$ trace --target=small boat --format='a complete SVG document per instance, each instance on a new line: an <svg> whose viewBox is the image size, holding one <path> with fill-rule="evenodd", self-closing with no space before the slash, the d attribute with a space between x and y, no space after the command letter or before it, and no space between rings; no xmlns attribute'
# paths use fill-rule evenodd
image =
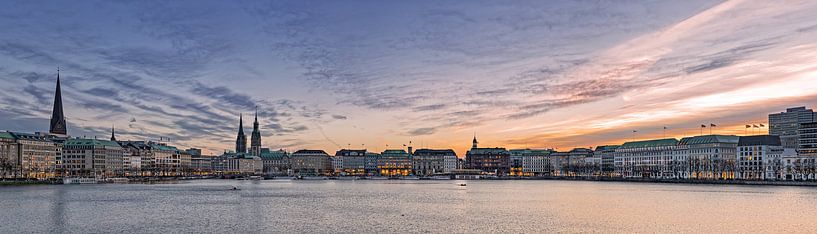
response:
<svg viewBox="0 0 817 234"><path fill-rule="evenodd" d="M229 190L236 191L241 190L239 188L235 187L234 187L231 189Z"/></svg>
<svg viewBox="0 0 817 234"><path fill-rule="evenodd" d="M466 184L464 183L460 183L457 185L462 186L466 186Z"/></svg>
<svg viewBox="0 0 817 234"><path fill-rule="evenodd" d="M264 178L260 176L250 176L249 179L254 180L264 180Z"/></svg>
<svg viewBox="0 0 817 234"><path fill-rule="evenodd" d="M63 184L97 184L98 182L99 181L95 178L75 177L67 177L63 179Z"/></svg>

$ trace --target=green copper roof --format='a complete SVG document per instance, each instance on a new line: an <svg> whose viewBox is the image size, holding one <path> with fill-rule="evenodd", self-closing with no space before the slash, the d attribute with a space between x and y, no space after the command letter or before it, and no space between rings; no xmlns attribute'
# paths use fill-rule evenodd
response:
<svg viewBox="0 0 817 234"><path fill-rule="evenodd" d="M598 151L605 151L614 150L620 147L621 146L615 145L606 145L604 146L597 146L595 150Z"/></svg>
<svg viewBox="0 0 817 234"><path fill-rule="evenodd" d="M15 139L15 138L11 133L7 132L0 132L0 138L11 139Z"/></svg>
<svg viewBox="0 0 817 234"><path fill-rule="evenodd" d="M286 151L280 150L275 151L271 151L267 149L268 150L262 150L261 153L260 157L263 159L267 160L276 159L281 159L287 156L287 155Z"/></svg>
<svg viewBox="0 0 817 234"><path fill-rule="evenodd" d="M72 139L68 139L65 143L66 146L79 145L88 145L101 146L110 147L121 148L121 146L117 143L113 141L106 140L90 139L78 139L74 138Z"/></svg>
<svg viewBox="0 0 817 234"><path fill-rule="evenodd" d="M703 136L698 136L682 138L680 142L683 145L703 144L718 143L727 143L738 144L739 136L729 135L705 135Z"/></svg>
<svg viewBox="0 0 817 234"><path fill-rule="evenodd" d="M150 146L154 149L165 151L177 151L178 149L176 147L164 145L156 144L151 144Z"/></svg>
<svg viewBox="0 0 817 234"><path fill-rule="evenodd" d="M679 140L672 138L668 138L670 139L659 139L655 140L639 141L627 142L623 144L620 148L624 149L631 148L657 147L664 146L673 146L678 145Z"/></svg>

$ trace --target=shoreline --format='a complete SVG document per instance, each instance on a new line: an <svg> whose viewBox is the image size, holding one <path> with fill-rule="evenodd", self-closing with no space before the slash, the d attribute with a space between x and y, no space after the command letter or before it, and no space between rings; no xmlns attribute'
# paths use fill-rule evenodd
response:
<svg viewBox="0 0 817 234"><path fill-rule="evenodd" d="M502 181L529 180L577 181L602 182L650 183L663 184L687 184L710 185L737 185L760 186L787 186L810 187L817 187L817 181L760 181L738 180L690 180L668 179L641 179L629 178L607 177L515 177L493 178L469 179L449 179L452 180L477 181L481 180ZM144 178L131 178L128 182L122 183L103 182L97 184L155 184L174 183L189 180L203 180L207 179L218 180L236 180L227 178L209 177L196 178L184 177L179 178L175 177L146 177ZM13 186L59 185L63 185L62 180L38 181L11 180L7 181L0 181L0 187ZM347 181L347 179L338 179L341 177L327 177L322 180L332 180ZM358 180L372 180L370 179L355 179ZM276 179L266 179L270 181ZM303 179L294 179L297 180L305 180ZM407 180L405 179L396 179L399 180Z"/></svg>

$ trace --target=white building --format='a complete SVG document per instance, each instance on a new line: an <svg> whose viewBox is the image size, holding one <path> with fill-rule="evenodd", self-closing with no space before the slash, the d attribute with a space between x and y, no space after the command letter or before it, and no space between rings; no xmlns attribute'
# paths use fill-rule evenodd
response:
<svg viewBox="0 0 817 234"><path fill-rule="evenodd" d="M614 164L617 172L622 176L626 178L636 178L640 177L647 178L685 178L685 169L681 163L686 160L685 155L681 154L678 149L678 140L670 138L671 139L663 139L640 141L627 142L615 150L615 155Z"/></svg>
<svg viewBox="0 0 817 234"><path fill-rule="evenodd" d="M63 168L69 176L96 177L114 177L124 175L124 164L123 160L124 152L121 146L117 143L113 141L92 139L84 139L75 138L66 140L63 151Z"/></svg>
<svg viewBox="0 0 817 234"><path fill-rule="evenodd" d="M737 174L736 178L746 180L782 179L779 174L783 171L782 153L784 152L780 137L773 135L758 135L756 136L743 136L739 138L737 149Z"/></svg>
<svg viewBox="0 0 817 234"><path fill-rule="evenodd" d="M509 151L510 155L510 163L512 168L512 172L522 176L535 176L550 175L552 169L549 156L548 156L551 152L550 150L542 149L513 149ZM513 167L518 167L518 169L514 169Z"/></svg>
<svg viewBox="0 0 817 234"><path fill-rule="evenodd" d="M688 178L705 179L733 179L735 170L736 151L739 139L739 136L729 135L704 135L702 136L687 137L681 139L678 148L680 155L686 159L681 161L684 165L688 173Z"/></svg>

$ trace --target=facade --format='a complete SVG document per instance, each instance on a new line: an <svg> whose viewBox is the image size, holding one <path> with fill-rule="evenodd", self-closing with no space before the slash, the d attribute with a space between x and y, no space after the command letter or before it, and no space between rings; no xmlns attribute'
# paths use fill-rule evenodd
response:
<svg viewBox="0 0 817 234"><path fill-rule="evenodd" d="M737 148L738 153L737 158L737 178L745 180L754 180L781 179L781 174L783 170L783 166L782 156L784 149L780 137L775 135L760 135L756 136L740 136Z"/></svg>
<svg viewBox="0 0 817 234"><path fill-rule="evenodd" d="M16 147L17 167L20 171L15 173L21 177L28 178L44 179L56 176L57 160L59 154L60 156L62 150L59 144L46 137L48 135L14 132L9 132L15 139Z"/></svg>
<svg viewBox="0 0 817 234"><path fill-rule="evenodd" d="M418 149L413 153L414 169L416 175L425 176L429 176L453 171L456 166L456 153L451 149L435 150L437 149ZM448 163L445 159L448 158Z"/></svg>
<svg viewBox="0 0 817 234"><path fill-rule="evenodd" d="M179 150L175 147L166 145L165 143L160 143L152 142L148 144L154 158L154 175L163 176L176 176L181 175L182 171L181 164L181 156Z"/></svg>
<svg viewBox="0 0 817 234"><path fill-rule="evenodd" d="M473 148L466 152L466 160L468 169L477 169L485 172L492 173L498 176L510 175L510 153L504 148Z"/></svg>
<svg viewBox="0 0 817 234"><path fill-rule="evenodd" d="M568 175L568 171L567 171L569 163L570 153L568 152L552 152L549 156L549 160L551 165L552 171L552 175L560 176L564 176Z"/></svg>
<svg viewBox="0 0 817 234"><path fill-rule="evenodd" d="M386 150L382 152L377 160L377 166L380 176L405 176L412 175L414 166L412 156L404 150L398 149L392 150Z"/></svg>
<svg viewBox="0 0 817 234"><path fill-rule="evenodd" d="M573 148L569 153L566 171L568 176L589 176L593 175L594 171L600 170L600 161L596 162L593 153L595 152L591 149L585 148Z"/></svg>
<svg viewBox="0 0 817 234"><path fill-rule="evenodd" d="M141 171L142 171L141 162L141 156L137 155L133 155L129 154L128 150L124 150L124 147L123 149L123 166L124 172L126 176L135 176L140 175Z"/></svg>
<svg viewBox="0 0 817 234"><path fill-rule="evenodd" d="M263 169L263 163L260 157L253 156L246 154L240 154L229 152L216 157L211 160L211 164L213 168L213 173L224 175L257 175L262 173Z"/></svg>
<svg viewBox="0 0 817 234"><path fill-rule="evenodd" d="M179 170L182 174L183 175L189 175L192 171L192 155L187 152L188 151L182 151L180 150L176 152L178 152L179 160Z"/></svg>
<svg viewBox="0 0 817 234"><path fill-rule="evenodd" d="M685 169L681 163L684 160L678 149L679 140L671 139L663 139L626 142L620 147L616 149L616 155L614 161L617 173L626 178L684 178L685 174Z"/></svg>
<svg viewBox="0 0 817 234"><path fill-rule="evenodd" d="M130 161L131 165L125 169L130 170L125 174L133 175L150 176L155 175L155 171L156 167L154 153L151 146L150 147L151 142L139 141L120 141L118 142L123 149L124 156L123 157L123 161ZM135 158L139 158L139 168L137 168L132 164Z"/></svg>
<svg viewBox="0 0 817 234"><path fill-rule="evenodd" d="M551 174L552 169L549 156L551 152L550 150L540 149L511 149L509 153L511 169L511 175L520 176L543 176Z"/></svg>
<svg viewBox="0 0 817 234"><path fill-rule="evenodd" d="M367 152L365 149L359 150L342 149L335 152L335 157L336 161L340 161L340 171L335 170L340 174L338 175L347 176L366 176L366 158Z"/></svg>
<svg viewBox="0 0 817 234"><path fill-rule="evenodd" d="M817 122L808 122L806 123L801 123L798 132L798 148L797 152L802 156L811 157L817 157Z"/></svg>
<svg viewBox="0 0 817 234"><path fill-rule="evenodd" d="M114 177L124 175L124 160L123 162L124 151L120 145L116 142L105 140L74 138L66 140L63 151L63 167L66 172L67 176L90 177Z"/></svg>
<svg viewBox="0 0 817 234"><path fill-rule="evenodd" d="M795 107L793 108L789 108L784 112L770 114L768 118L769 122L769 135L775 135L779 136L784 148L791 148L798 149L798 130L801 123L817 122L813 110L802 107Z"/></svg>
<svg viewBox="0 0 817 234"><path fill-rule="evenodd" d="M0 178L12 178L19 177L20 168L19 159L19 147L14 136L9 132L0 132Z"/></svg>
<svg viewBox="0 0 817 234"><path fill-rule="evenodd" d="M604 176L616 176L614 163L615 159L615 150L621 146L615 145L607 145L605 146L600 146L596 147L593 153L593 157L599 159L601 164L599 175Z"/></svg>
<svg viewBox="0 0 817 234"><path fill-rule="evenodd" d="M712 179L716 180L725 179L734 179L735 175L737 154L736 153L739 137L732 135L705 135L682 138L679 143L678 149L681 157L676 163L681 163L686 169L688 176L683 178L704 179Z"/></svg>
<svg viewBox="0 0 817 234"><path fill-rule="evenodd" d="M330 157L324 150L298 150L291 155L291 165L293 173L298 176L330 176L334 171Z"/></svg>
<svg viewBox="0 0 817 234"><path fill-rule="evenodd" d="M197 155L191 155L191 173L194 175L208 175L212 174L212 162L215 157L213 156L207 156L199 154Z"/></svg>
<svg viewBox="0 0 817 234"><path fill-rule="evenodd" d="M260 157L262 161L263 165L263 173L267 175L287 175L290 168L290 161L288 153L286 151L282 150L271 151L270 149L266 148L262 148Z"/></svg>
<svg viewBox="0 0 817 234"><path fill-rule="evenodd" d="M380 154L370 152L366 152L365 159L365 171L367 176L372 176L379 175L378 162L379 157L380 159Z"/></svg>

